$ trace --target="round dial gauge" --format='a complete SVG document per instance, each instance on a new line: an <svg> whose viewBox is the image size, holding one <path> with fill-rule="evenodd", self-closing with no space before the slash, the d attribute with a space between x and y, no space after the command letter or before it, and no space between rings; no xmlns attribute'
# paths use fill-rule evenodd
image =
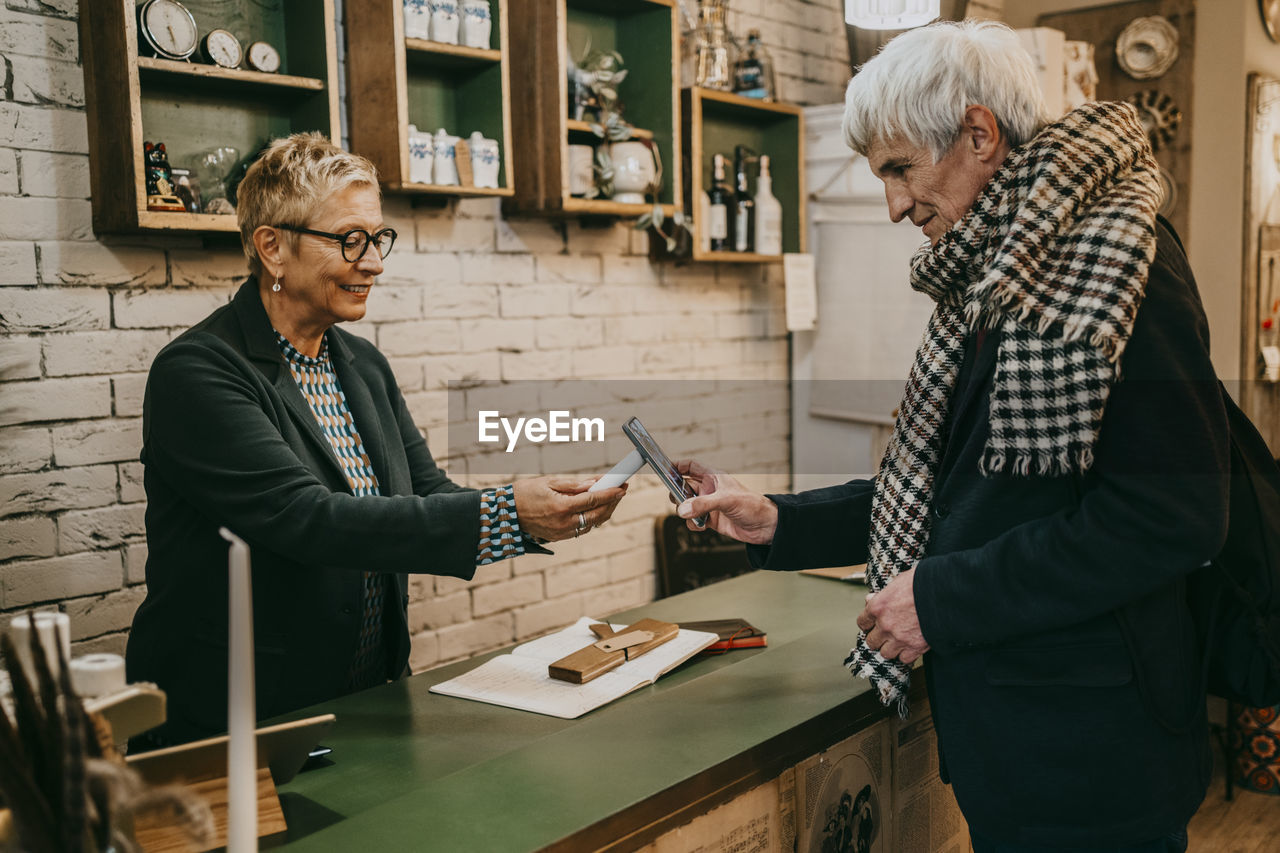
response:
<svg viewBox="0 0 1280 853"><path fill-rule="evenodd" d="M196 23L190 12L176 0L147 0L139 9L140 30L147 44L158 56L178 60L188 58L196 49L198 42L198 31Z"/></svg>
<svg viewBox="0 0 1280 853"><path fill-rule="evenodd" d="M1280 42L1280 0L1259 0L1260 11L1266 32L1273 42Z"/></svg>
<svg viewBox="0 0 1280 853"><path fill-rule="evenodd" d="M213 29L205 37L202 44L203 54L208 61L226 68L236 68L241 64L243 53L240 43L233 34L224 29Z"/></svg>
<svg viewBox="0 0 1280 853"><path fill-rule="evenodd" d="M278 51L269 43L262 41L257 41L250 45L247 52L247 60L250 67L261 72L272 73L278 72L281 66L281 59Z"/></svg>

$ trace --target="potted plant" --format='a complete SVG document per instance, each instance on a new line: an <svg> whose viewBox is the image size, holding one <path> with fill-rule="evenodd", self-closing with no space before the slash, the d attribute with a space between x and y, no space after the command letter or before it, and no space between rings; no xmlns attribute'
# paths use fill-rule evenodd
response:
<svg viewBox="0 0 1280 853"><path fill-rule="evenodd" d="M655 167L654 177L644 192L646 201L653 203L651 209L639 217L633 227L640 231L650 231L651 247L656 248L654 241L659 239L665 247L665 253L657 252L657 256L681 259L691 257L693 242L684 212L677 209L669 219L665 215L660 199L663 171L662 162L658 147L653 140L638 140L648 148L652 155Z"/></svg>
<svg viewBox="0 0 1280 853"><path fill-rule="evenodd" d="M594 51L588 43L583 53L576 61L571 59L568 73L571 116L584 120L588 111L594 111L595 121L591 123L591 131L600 138L616 141L629 139L632 134L632 126L622 118L622 104L618 95L618 86L627 78L628 70L623 67L623 59L617 51Z"/></svg>

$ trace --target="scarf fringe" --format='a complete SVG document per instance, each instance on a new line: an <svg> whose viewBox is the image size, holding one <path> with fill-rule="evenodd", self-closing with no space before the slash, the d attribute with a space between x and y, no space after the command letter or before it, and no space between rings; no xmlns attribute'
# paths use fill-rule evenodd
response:
<svg viewBox="0 0 1280 853"><path fill-rule="evenodd" d="M908 680L901 685L877 672L873 660L867 658L860 648L864 643L865 635L859 635L859 646L852 648L844 664L853 676L867 679L875 690L882 705L895 708L901 720L907 720L910 712L906 687ZM876 652L868 650L870 653L883 662L882 666L892 665Z"/></svg>
<svg viewBox="0 0 1280 853"><path fill-rule="evenodd" d="M1087 343L1102 354L1106 360L1114 365L1114 378L1119 379L1119 363L1127 338L1118 329L1108 330L1100 328L1090 318L1073 315L1060 319L1038 312L1037 307L1025 301L1023 294L1002 286L1002 282L996 281L989 288L988 294L983 299L969 299L962 309L965 325L971 330L993 330L1010 321L1031 329L1038 337L1049 338L1056 327L1061 329L1061 340L1068 343L1078 342L1087 336ZM1035 314L1035 323L1027 322Z"/></svg>
<svg viewBox="0 0 1280 853"><path fill-rule="evenodd" d="M1047 453L1024 450L987 448L983 452L979 466L981 475L985 477L995 476L1006 472L1013 476L1027 477L1032 475L1048 477L1057 477L1070 475L1091 469L1094 460L1093 449L1089 447L1072 450L1068 449Z"/></svg>

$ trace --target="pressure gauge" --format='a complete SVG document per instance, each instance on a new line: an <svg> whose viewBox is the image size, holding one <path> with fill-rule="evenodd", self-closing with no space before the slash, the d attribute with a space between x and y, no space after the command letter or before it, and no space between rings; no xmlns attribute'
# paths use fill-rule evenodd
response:
<svg viewBox="0 0 1280 853"><path fill-rule="evenodd" d="M247 62L250 67L261 72L272 73L279 72L281 65L281 59L278 51L271 45L264 41L257 41L250 45L247 52Z"/></svg>
<svg viewBox="0 0 1280 853"><path fill-rule="evenodd" d="M146 0L139 8L139 29L147 46L157 56L170 59L181 60L189 58L198 45L198 31L196 23L190 12L176 0Z"/></svg>
<svg viewBox="0 0 1280 853"><path fill-rule="evenodd" d="M232 33L224 29L214 29L207 34L202 43L202 52L205 58L210 62L226 68L238 68L243 58L243 51L239 41Z"/></svg>

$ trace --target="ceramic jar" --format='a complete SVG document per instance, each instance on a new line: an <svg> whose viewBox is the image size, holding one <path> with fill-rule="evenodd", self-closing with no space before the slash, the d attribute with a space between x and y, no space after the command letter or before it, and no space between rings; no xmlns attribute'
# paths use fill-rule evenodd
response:
<svg viewBox="0 0 1280 853"><path fill-rule="evenodd" d="M644 193L656 180L656 167L652 153L644 143L636 141L612 142L610 153L614 169L614 191L613 200L622 203L641 204L647 202Z"/></svg>
<svg viewBox="0 0 1280 853"><path fill-rule="evenodd" d="M594 150L592 146L583 144L570 144L568 147L570 195L578 197L585 197L593 186L594 178L593 164L594 158Z"/></svg>
<svg viewBox="0 0 1280 853"><path fill-rule="evenodd" d="M458 44L459 16L458 0L428 0L428 5L430 10L431 40L443 43Z"/></svg>
<svg viewBox="0 0 1280 853"><path fill-rule="evenodd" d="M410 183L427 184L433 183L433 152L434 140L430 133L421 131L415 126L411 124L408 128L409 168L409 179Z"/></svg>
<svg viewBox="0 0 1280 853"><path fill-rule="evenodd" d="M479 131L474 131L468 140L472 167L474 185L479 188L498 188L500 162L498 142L494 139L484 138Z"/></svg>
<svg viewBox="0 0 1280 853"><path fill-rule="evenodd" d="M403 4L404 16L404 33L407 38L428 39L430 32L430 12L427 0L404 0Z"/></svg>
<svg viewBox="0 0 1280 853"><path fill-rule="evenodd" d="M489 49L491 40L492 16L489 0L462 0L461 7L461 43L468 47L483 49Z"/></svg>
<svg viewBox="0 0 1280 853"><path fill-rule="evenodd" d="M441 127L434 136L433 157L433 183L445 186L457 185L459 181L456 165L456 154L455 145L461 137L450 135Z"/></svg>

